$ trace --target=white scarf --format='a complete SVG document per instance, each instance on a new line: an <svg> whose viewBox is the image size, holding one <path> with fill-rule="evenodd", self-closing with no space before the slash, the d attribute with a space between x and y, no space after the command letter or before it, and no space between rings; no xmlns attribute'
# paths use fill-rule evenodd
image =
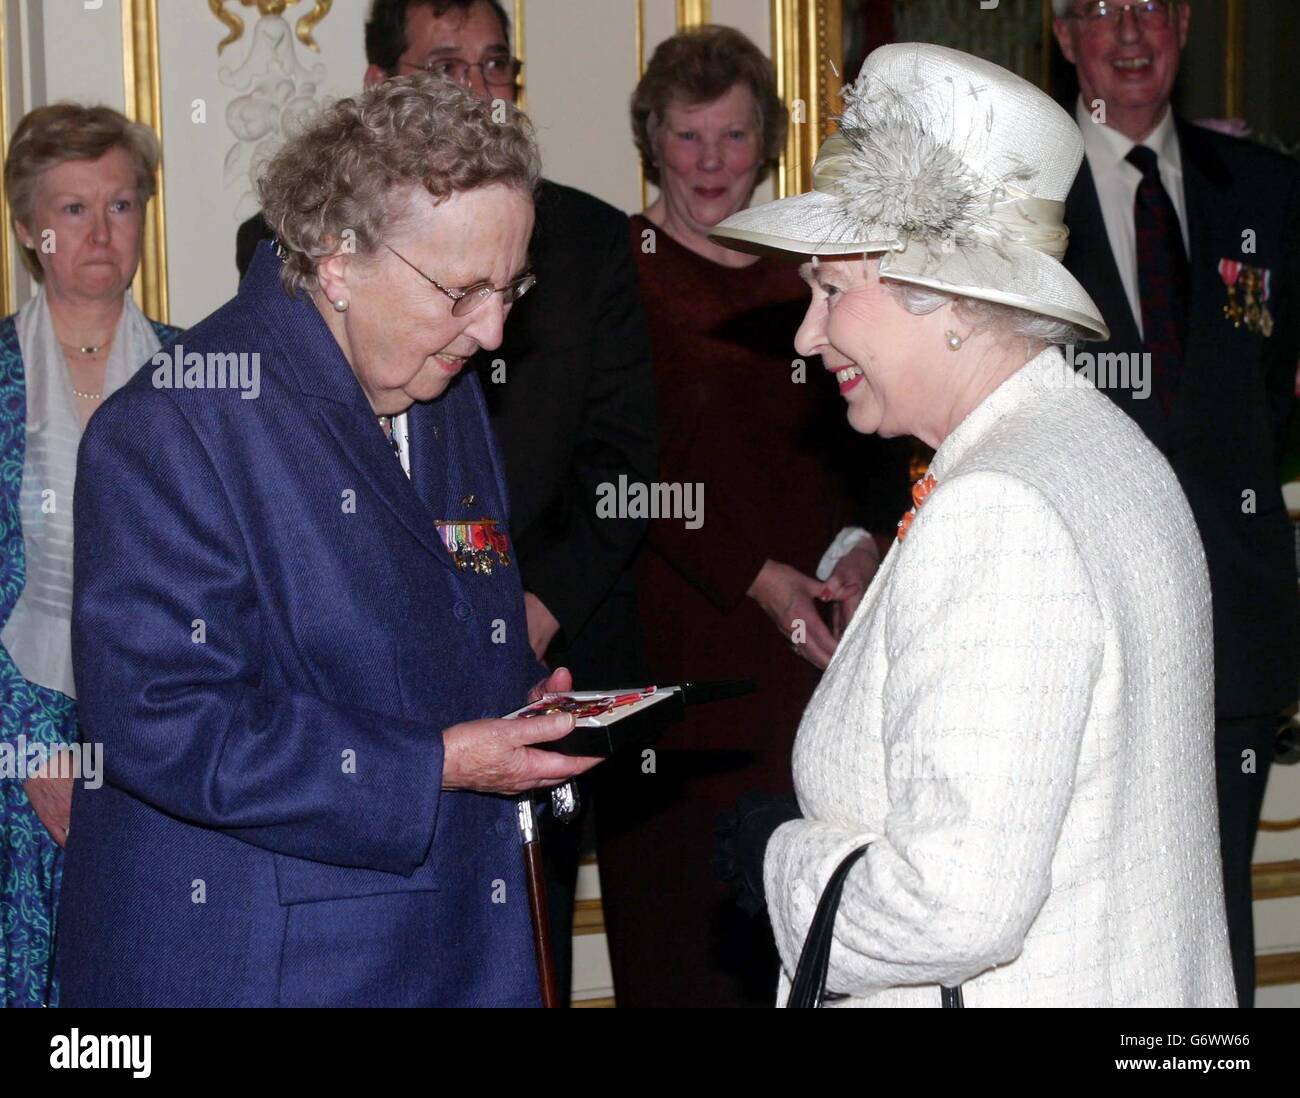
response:
<svg viewBox="0 0 1300 1098"><path fill-rule="evenodd" d="M26 680L75 698L70 641L73 559L73 496L77 450L83 433L68 369L54 331L44 287L16 315L16 329L23 362L26 392L26 446L20 498L20 509L26 566L26 582L13 611L0 634L0 640ZM128 292L106 364L103 394L106 400L161 348L159 338Z"/></svg>

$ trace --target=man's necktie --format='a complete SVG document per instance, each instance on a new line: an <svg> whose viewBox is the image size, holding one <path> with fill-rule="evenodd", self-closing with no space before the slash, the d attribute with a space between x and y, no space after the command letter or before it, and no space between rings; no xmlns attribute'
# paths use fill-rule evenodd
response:
<svg viewBox="0 0 1300 1098"><path fill-rule="evenodd" d="M1171 408L1185 352L1189 288L1188 262L1177 212L1161 181L1156 153L1145 145L1135 145L1125 158L1143 173L1135 198L1135 221L1140 299L1145 348L1152 356L1155 393L1167 414Z"/></svg>

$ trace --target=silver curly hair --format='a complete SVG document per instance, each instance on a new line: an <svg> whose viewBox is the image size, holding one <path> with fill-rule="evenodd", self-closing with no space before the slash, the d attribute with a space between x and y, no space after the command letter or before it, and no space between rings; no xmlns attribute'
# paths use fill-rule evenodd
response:
<svg viewBox="0 0 1300 1098"><path fill-rule="evenodd" d="M883 284L905 310L914 315L928 315L950 302L954 303L954 312L958 320L970 326L973 332L994 331L1007 338L1024 340L1032 344L1059 345L1080 343L1094 338L1077 326L1065 321L1002 304L893 281L885 277Z"/></svg>
<svg viewBox="0 0 1300 1098"><path fill-rule="evenodd" d="M392 79L327 107L285 143L261 174L259 190L264 215L279 241L284 258L282 279L289 292L315 289L316 262L334 252L350 229L358 255L373 254L403 218L406 193L417 188L440 201L456 193L502 184L532 196L540 180L541 166L531 122L510 103L485 103L462 87L422 73Z"/></svg>

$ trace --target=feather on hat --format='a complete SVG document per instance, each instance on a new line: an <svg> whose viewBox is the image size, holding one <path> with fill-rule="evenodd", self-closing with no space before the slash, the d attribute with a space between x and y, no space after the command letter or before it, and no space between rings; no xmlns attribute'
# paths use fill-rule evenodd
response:
<svg viewBox="0 0 1300 1098"><path fill-rule="evenodd" d="M1016 307L1071 322L1097 338L1109 338L1105 323L1088 294L1060 263L1069 237L1063 223L1064 201L1083 157L1082 138L1073 119L1039 89L997 65L948 48L924 44L894 44L872 51L855 83L846 89L838 131L824 142L814 165L812 191L742 211L720 223L710 236L736 250L823 255L882 253L880 276Z"/></svg>

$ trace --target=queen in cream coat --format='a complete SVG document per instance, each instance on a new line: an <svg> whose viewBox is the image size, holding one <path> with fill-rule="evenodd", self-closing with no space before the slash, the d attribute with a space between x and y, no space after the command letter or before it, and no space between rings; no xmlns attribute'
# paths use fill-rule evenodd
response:
<svg viewBox="0 0 1300 1098"><path fill-rule="evenodd" d="M936 486L888 554L843 638L799 729L793 768L803 819L780 826L766 850L765 881L769 911L786 973L793 973L818 898L835 866L856 846L872 844L848 878L840 906L827 986L860 1006L940 1006L940 987L962 984L965 1006L1061 1005L1235 1006L1225 925L1214 806L1211 610L1205 562L1194 520L1168 465L1128 417L1069 368L1055 348L1042 352L980 403L941 444L930 467Z"/></svg>
<svg viewBox="0 0 1300 1098"><path fill-rule="evenodd" d="M802 819L751 826L737 848L762 852L764 891L784 969L778 997L784 1002L820 895L846 854L870 844L844 881L825 989L852 1006L940 1006L940 987L962 987L964 1005L1235 1006L1222 892L1214 787L1211 605L1204 553L1190 509L1169 465L1129 418L1067 363L1056 345L1109 337L1104 317L1065 266L1064 203L1084 153L1075 121L1037 88L994 64L937 45L893 44L874 51L848 90L838 132L822 143L809 192L746 210L718 225L713 237L740 250L781 250L810 258L802 270L813 297L794 347L835 374L851 426L864 434L913 435L937 449L916 503L864 595L848 580L876 562L868 539L848 573L832 558L818 571L842 614L860 600L799 729L792 766ZM1127 383L1149 386L1148 362L1128 362Z"/></svg>

